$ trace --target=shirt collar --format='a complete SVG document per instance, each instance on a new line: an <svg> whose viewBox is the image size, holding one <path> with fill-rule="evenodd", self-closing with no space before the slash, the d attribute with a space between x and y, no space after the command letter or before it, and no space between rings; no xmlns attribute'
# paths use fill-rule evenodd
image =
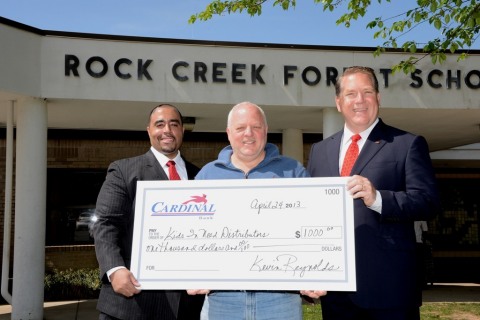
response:
<svg viewBox="0 0 480 320"><path fill-rule="evenodd" d="M378 117L371 126L370 126L365 130L359 133L361 137L361 139L359 142L359 144L363 145L373 129L379 121ZM345 146L350 143L351 139L351 137L356 133L351 132L347 127L348 126L344 125L344 131L342 141L342 146L346 147Z"/></svg>
<svg viewBox="0 0 480 320"><path fill-rule="evenodd" d="M176 158L171 159L166 156L158 151L153 147L150 148L150 149L153 153L155 157L161 166L164 168L166 167L166 163L170 160L171 160L175 161L176 165L179 165L183 167L185 166L183 159L181 158L180 149L175 157Z"/></svg>

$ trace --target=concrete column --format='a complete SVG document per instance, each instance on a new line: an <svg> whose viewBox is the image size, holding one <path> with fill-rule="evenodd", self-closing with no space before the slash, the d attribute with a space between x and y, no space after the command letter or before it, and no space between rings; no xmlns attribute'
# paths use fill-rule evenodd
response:
<svg viewBox="0 0 480 320"><path fill-rule="evenodd" d="M295 159L301 163L303 163L303 135L302 130L298 129L291 128L283 130L282 141L282 154L290 157Z"/></svg>
<svg viewBox="0 0 480 320"><path fill-rule="evenodd" d="M46 102L37 98L23 98L18 101L17 112L16 159L15 221L13 282L12 303L12 319L43 319L45 256L46 210L46 180L47 158L47 111Z"/></svg>
<svg viewBox="0 0 480 320"><path fill-rule="evenodd" d="M341 113L335 108L323 108L323 139L324 139L341 130L344 126L344 119Z"/></svg>

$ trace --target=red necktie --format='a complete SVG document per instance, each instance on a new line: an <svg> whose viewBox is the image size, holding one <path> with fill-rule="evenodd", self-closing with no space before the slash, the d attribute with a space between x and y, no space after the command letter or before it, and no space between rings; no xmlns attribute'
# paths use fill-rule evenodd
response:
<svg viewBox="0 0 480 320"><path fill-rule="evenodd" d="M351 172L351 170L358 156L359 152L359 148L357 142L362 137L358 134L356 134L351 137L352 141L348 148L344 159L342 168L341 172L341 176L349 176Z"/></svg>
<svg viewBox="0 0 480 320"><path fill-rule="evenodd" d="M169 168L169 179L172 180L181 180L181 179L175 167L175 163L173 160L169 160L167 163L167 165Z"/></svg>

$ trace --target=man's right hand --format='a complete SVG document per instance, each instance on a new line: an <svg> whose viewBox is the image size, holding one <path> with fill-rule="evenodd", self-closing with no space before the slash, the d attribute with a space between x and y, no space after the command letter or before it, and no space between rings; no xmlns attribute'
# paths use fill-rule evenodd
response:
<svg viewBox="0 0 480 320"><path fill-rule="evenodd" d="M132 297L132 296L141 292L140 288L141 286L140 284L129 270L125 268L123 268L116 271L110 275L110 280L114 291L127 297Z"/></svg>
<svg viewBox="0 0 480 320"><path fill-rule="evenodd" d="M187 290L186 290L189 295L205 294L209 294L210 290L204 289L189 289Z"/></svg>

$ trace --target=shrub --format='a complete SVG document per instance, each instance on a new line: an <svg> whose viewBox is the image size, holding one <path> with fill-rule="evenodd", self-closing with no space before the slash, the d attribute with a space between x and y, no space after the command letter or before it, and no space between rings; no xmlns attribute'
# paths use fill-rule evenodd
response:
<svg viewBox="0 0 480 320"><path fill-rule="evenodd" d="M52 272L45 275L44 285L45 301L52 301L78 299L94 299L98 298L101 282L99 278L99 271L98 267L93 269L70 269L62 271L55 270Z"/></svg>

